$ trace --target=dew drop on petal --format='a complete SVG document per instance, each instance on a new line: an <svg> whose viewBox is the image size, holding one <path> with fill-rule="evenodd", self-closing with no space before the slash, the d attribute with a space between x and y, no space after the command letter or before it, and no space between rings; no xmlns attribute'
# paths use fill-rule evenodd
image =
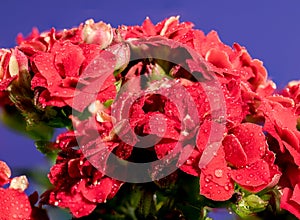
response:
<svg viewBox="0 0 300 220"><path fill-rule="evenodd" d="M229 191L231 187L230 188L229 184L226 184L224 187L225 190L228 191Z"/></svg>
<svg viewBox="0 0 300 220"><path fill-rule="evenodd" d="M237 175L236 178L237 180L241 180L242 178L242 176L241 175Z"/></svg>
<svg viewBox="0 0 300 220"><path fill-rule="evenodd" d="M214 173L216 177L221 178L223 175L223 173L222 169L216 169Z"/></svg>

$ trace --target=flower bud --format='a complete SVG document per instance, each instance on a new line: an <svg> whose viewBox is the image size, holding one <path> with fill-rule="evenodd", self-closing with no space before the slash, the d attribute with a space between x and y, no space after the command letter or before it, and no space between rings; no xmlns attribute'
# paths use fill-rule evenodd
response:
<svg viewBox="0 0 300 220"><path fill-rule="evenodd" d="M94 23L94 20L92 19L86 21L83 30L83 38L86 43L91 44L99 44L102 50L103 49L107 47L111 44L113 37L113 30L109 24L106 24L103 22Z"/></svg>

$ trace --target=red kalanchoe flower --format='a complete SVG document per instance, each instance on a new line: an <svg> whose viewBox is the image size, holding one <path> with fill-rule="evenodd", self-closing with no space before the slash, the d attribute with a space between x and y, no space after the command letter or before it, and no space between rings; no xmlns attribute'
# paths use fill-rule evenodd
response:
<svg viewBox="0 0 300 220"><path fill-rule="evenodd" d="M300 116L300 81L291 81L287 86L282 92L282 94L283 96L291 98L294 102L295 113L299 116Z"/></svg>
<svg viewBox="0 0 300 220"><path fill-rule="evenodd" d="M280 207L283 209L287 210L292 213L298 218L300 218L300 197L299 199L300 191L300 171L298 166L293 165L289 164L286 170L286 173L284 173L281 183L281 184L284 188L283 187L282 194L283 194L280 203Z"/></svg>
<svg viewBox="0 0 300 220"><path fill-rule="evenodd" d="M4 92L11 83L14 80L18 78L19 74L22 74L23 70L28 72L28 58L17 48L9 50L4 49L0 49L0 92Z"/></svg>
<svg viewBox="0 0 300 220"><path fill-rule="evenodd" d="M24 191L28 186L28 182L26 176L15 177L11 179L10 178L11 173L10 169L4 161L0 161L0 219L7 220L38 220L42 219L44 220L48 220L48 217L45 211L39 207L35 207L34 205L37 201L38 197L37 193L32 194L29 198ZM10 183L9 188L2 188L6 183Z"/></svg>
<svg viewBox="0 0 300 220"><path fill-rule="evenodd" d="M56 147L62 151L57 156L56 164L51 169L48 177L54 187L43 194L43 203L69 209L73 216L77 218L88 215L95 209L98 203L102 203L115 196L122 184L121 182L110 178L104 175L90 164L81 152L81 150L72 149L77 146L77 144L75 136L73 132L69 132L59 135L54 147Z"/></svg>
<svg viewBox="0 0 300 220"><path fill-rule="evenodd" d="M231 177L236 183L251 192L258 192L266 188L275 186L278 182L281 174L278 169L278 168L274 163L275 160L274 153L269 150L264 133L261 126L250 123L244 123L229 130L228 135L224 138L223 142L225 153L225 159L232 166Z"/></svg>
<svg viewBox="0 0 300 220"><path fill-rule="evenodd" d="M115 90L114 82L115 80L112 74L114 65L114 57L110 52L102 51L98 45L90 44L75 45L68 41L57 41L53 46L50 52L39 52L34 55L33 59L33 63L35 67L34 72L36 72L32 80L31 84L36 93L38 93L39 101L43 106L51 105L61 107L68 105L78 110L84 110L73 104L73 101L79 80L85 80L81 77L85 77L81 73L94 58L96 58L110 61L111 63L106 62L105 64L111 68L111 77L105 81L109 82L100 88L93 87L94 91L98 91L101 96L106 99L114 98ZM85 81L86 85L83 84L81 88L84 92L85 86L93 85L91 78L90 81ZM104 70L99 69L100 71L94 70L94 74L101 74ZM111 92L105 95L101 94L107 89ZM100 75L89 75L90 78L97 77ZM86 107L89 103L85 103ZM85 75L87 77L86 72Z"/></svg>

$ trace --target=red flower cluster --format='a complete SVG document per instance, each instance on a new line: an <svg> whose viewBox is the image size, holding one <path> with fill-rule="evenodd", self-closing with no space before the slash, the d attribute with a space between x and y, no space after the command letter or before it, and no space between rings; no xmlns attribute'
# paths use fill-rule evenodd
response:
<svg viewBox="0 0 300 220"><path fill-rule="evenodd" d="M96 207L98 203L102 203L111 198L117 193L122 184L121 182L106 176L100 172L90 164L81 152L82 150L74 149L77 145L74 133L72 132L68 132L58 136L57 140L54 147L61 150L57 158L56 163L50 170L49 179L52 184L53 184L54 188L47 191L43 194L43 203L70 209L71 213L76 217L81 217L90 214Z"/></svg>
<svg viewBox="0 0 300 220"><path fill-rule="evenodd" d="M38 220L42 219L44 220L48 220L48 217L46 213L43 209L34 206L38 199L38 196L36 192L29 197L23 192L28 186L28 182L25 176L15 177L11 179L11 170L4 161L0 161L0 199L1 203L0 208L0 219L7 220ZM10 185L7 189L2 187L7 184L10 183Z"/></svg>
<svg viewBox="0 0 300 220"><path fill-rule="evenodd" d="M73 129L60 135L51 148L59 151L56 163L50 170L49 179L54 187L43 194L43 203L70 209L75 218L88 215L100 204L114 197L124 182L119 179L110 177L106 171L117 169L115 165L108 162L111 155L116 155L119 159L135 163L178 159L174 166L185 173L199 178L200 194L214 201L226 201L241 189L254 194L277 186L282 193L281 206L300 218L300 131L300 82L292 82L280 93L276 93L274 83L267 78L267 72L260 60L252 59L245 48L236 43L231 48L221 42L216 32L213 31L206 35L202 31L193 29L193 24L189 22L180 23L178 17L171 17L155 25L147 18L141 26L122 26L115 29L102 22L96 23L90 20L76 28L63 31L53 30L39 34L36 30L28 38L18 37L19 46L11 50L0 50L0 89L1 105L11 104L8 98L11 86L25 74L29 74L30 91L33 95L33 105L40 110L47 107L60 108L73 108L73 112L67 115L73 122ZM9 177L6 167L0 175L0 184L6 184ZM18 193L23 202L28 198L22 193L8 188L0 193ZM158 173L144 173L155 179ZM151 172L158 167L150 163Z"/></svg>

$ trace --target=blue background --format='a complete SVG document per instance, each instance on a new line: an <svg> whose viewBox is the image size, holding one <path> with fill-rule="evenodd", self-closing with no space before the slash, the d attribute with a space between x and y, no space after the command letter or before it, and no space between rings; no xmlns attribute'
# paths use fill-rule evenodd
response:
<svg viewBox="0 0 300 220"><path fill-rule="evenodd" d="M92 17L96 22L101 20L115 27L122 24L131 25L141 24L147 15L155 23L171 15L180 15L182 21L192 21L196 27L207 33L211 30L216 30L224 43L231 45L236 42L246 47L253 58L257 58L263 61L271 79L277 83L280 89L289 81L300 77L300 23L300 1L295 0L285 1L263 1L259 0L245 1L238 0L222 1L211 0L201 1L159 0L145 1L139 0L129 1L103 0L67 1L58 0L46 1L23 1L12 0L8 1L1 1L0 8L0 48L9 48L15 46L15 38L18 33L29 34L34 25L41 31L49 30L52 26L61 29L76 26ZM45 159L35 148L32 141L0 125L0 160L4 160L15 169L22 167L38 167L46 165Z"/></svg>

